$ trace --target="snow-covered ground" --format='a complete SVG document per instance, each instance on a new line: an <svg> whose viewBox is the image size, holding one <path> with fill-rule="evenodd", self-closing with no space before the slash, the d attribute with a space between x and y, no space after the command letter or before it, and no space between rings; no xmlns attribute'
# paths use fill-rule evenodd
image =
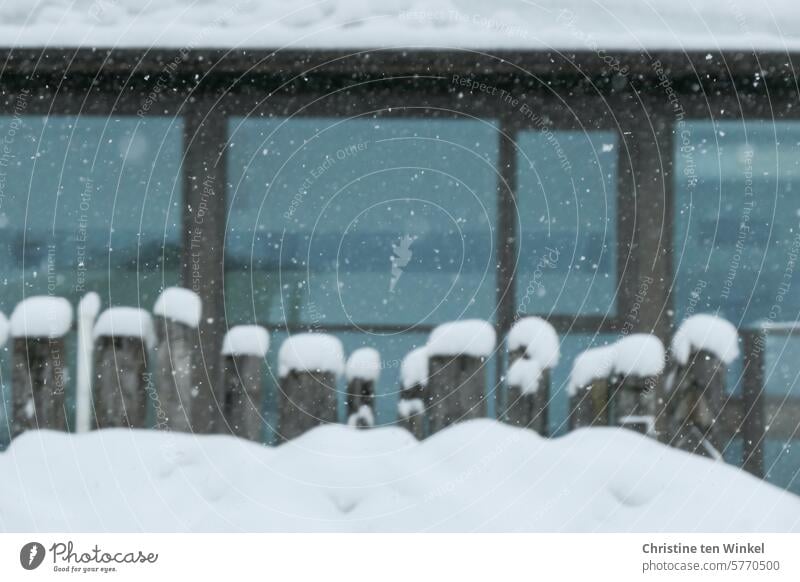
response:
<svg viewBox="0 0 800 582"><path fill-rule="evenodd" d="M524 0L318 0L163 0L159 2L140 2L136 0L9 0L0 5L0 32L3 46L204 47L258 47L281 48L325 47L369 47L422 45L444 47L499 48L617 49L666 48L713 50L719 48L769 48L781 50L800 47L800 11L795 0L539 0L535 2Z"/></svg>
<svg viewBox="0 0 800 582"><path fill-rule="evenodd" d="M674 450L626 430L605 428L583 429L551 441L532 433L486 419L458 424L420 443L399 427L357 431L341 425L324 426L276 449L225 436L199 436L118 429L72 435L50 432L27 432L0 456L0 531L561 531L800 531L800 499L732 467Z"/></svg>

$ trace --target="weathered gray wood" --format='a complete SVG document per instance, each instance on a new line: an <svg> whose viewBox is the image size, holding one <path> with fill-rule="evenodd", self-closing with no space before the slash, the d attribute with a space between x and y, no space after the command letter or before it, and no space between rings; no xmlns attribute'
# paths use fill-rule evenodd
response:
<svg viewBox="0 0 800 582"><path fill-rule="evenodd" d="M143 428L145 424L147 401L146 389L148 376L147 347L141 337L121 337L101 336L95 341L94 354L94 370L93 395L95 422L96 428L122 427L135 428Z"/></svg>
<svg viewBox="0 0 800 582"><path fill-rule="evenodd" d="M375 390L373 381L360 378L353 378L348 382L346 404L348 419L348 423L360 428L368 428L374 425L374 408ZM364 407L368 408L368 413L364 414Z"/></svg>
<svg viewBox="0 0 800 582"><path fill-rule="evenodd" d="M155 408L163 412L163 420L159 417L156 428L189 432L192 426L191 421L192 402L194 395L193 350L197 342L197 330L180 322L155 315L154 320L157 338L157 344L155 350L155 375L157 390Z"/></svg>
<svg viewBox="0 0 800 582"><path fill-rule="evenodd" d="M486 416L486 405L485 392L486 380L485 359L463 355L459 356L434 356L429 359L429 378L426 404L429 422L429 433L433 434L454 423Z"/></svg>
<svg viewBox="0 0 800 582"><path fill-rule="evenodd" d="M630 375L613 378L609 384L609 416L610 424L627 428L651 436L655 436L655 408L654 397L659 389L660 379L656 377L643 377Z"/></svg>
<svg viewBox="0 0 800 582"><path fill-rule="evenodd" d="M418 440L422 440L426 435L426 417L424 408L425 402L425 387L419 384L400 391L400 402L398 405L398 425L409 431ZM419 412L407 415L401 414L402 405L403 401L408 402L416 401L422 404L423 409Z"/></svg>
<svg viewBox="0 0 800 582"><path fill-rule="evenodd" d="M509 385L506 391L507 396L505 410L501 416L507 424L531 429L543 436L547 436L548 430L549 378L549 370L542 370L536 393L526 393L518 386ZM514 361L520 358L515 358Z"/></svg>
<svg viewBox="0 0 800 582"><path fill-rule="evenodd" d="M231 434L257 442L261 442L264 423L261 412L262 394L262 378L263 358L252 355L223 355L221 367L221 383L223 398L223 412L227 429Z"/></svg>
<svg viewBox="0 0 800 582"><path fill-rule="evenodd" d="M13 402L12 427L12 436L16 436L28 429L46 429L66 431L68 426L65 404L65 392L68 375L64 337L54 338L18 337L13 340L12 398Z"/></svg>
<svg viewBox="0 0 800 582"><path fill-rule="evenodd" d="M579 389L575 394L570 397L570 415L569 419L570 429L592 426L608 426L608 379L596 379L590 386Z"/></svg>
<svg viewBox="0 0 800 582"><path fill-rule="evenodd" d="M706 351L692 352L686 365L676 367L673 378L670 407L671 444L684 450L712 458L718 458L723 446L716 427L721 414L727 368L716 356Z"/></svg>
<svg viewBox="0 0 800 582"><path fill-rule="evenodd" d="M304 372L293 370L287 373L280 381L279 412L279 420L277 434L279 439L284 441L292 439L321 424L337 422L337 406L336 375L330 372Z"/></svg>

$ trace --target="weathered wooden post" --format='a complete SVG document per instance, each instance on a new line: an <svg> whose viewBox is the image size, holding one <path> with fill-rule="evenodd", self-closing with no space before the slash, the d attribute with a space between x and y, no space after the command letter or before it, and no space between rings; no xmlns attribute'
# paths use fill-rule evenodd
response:
<svg viewBox="0 0 800 582"><path fill-rule="evenodd" d="M506 421L519 426L529 426L545 437L548 433L550 389L550 370L557 365L560 358L560 346L557 334L552 325L542 318L532 316L520 319L512 327L506 340L509 360L509 375L516 362L523 358L535 361L539 374L534 391L525 393L525 398L520 398L522 393L509 382L506 396L505 413L501 415ZM535 370L530 364L518 368L517 374L521 374L519 382L524 382L522 378Z"/></svg>
<svg viewBox="0 0 800 582"><path fill-rule="evenodd" d="M52 296L35 296L24 300L15 307L11 317L10 328L14 339L12 381L13 403L12 437L26 430L39 428L66 431L68 426L65 402L65 392L68 374L64 336L69 332L72 324L72 307L66 299Z"/></svg>
<svg viewBox="0 0 800 582"><path fill-rule="evenodd" d="M197 329L201 316L202 308L199 296L191 290L178 287L171 287L164 290L157 300L153 309L157 341L155 352L155 375L157 392L153 393L156 413L156 428L161 429L190 432L192 428L191 417L193 399L195 394L192 347L197 344Z"/></svg>
<svg viewBox="0 0 800 582"><path fill-rule="evenodd" d="M420 441L425 435L425 395L428 378L428 355L424 346L413 350L407 354L401 363L400 373L401 387L400 398L398 402L398 423L409 431Z"/></svg>
<svg viewBox="0 0 800 582"><path fill-rule="evenodd" d="M75 432L86 432L91 430L92 414L92 387L94 352L94 338L93 333L95 322L100 311L101 303L99 295L94 292L89 292L79 301L77 320L77 367L75 417Z"/></svg>
<svg viewBox="0 0 800 582"><path fill-rule="evenodd" d="M673 337L670 348L674 367L669 375L666 390L668 395L670 424L670 444L678 448L718 460L722 459L722 443L718 433L718 424L723 404L727 367L739 354L737 329L726 320L707 314L699 314L686 319Z"/></svg>
<svg viewBox="0 0 800 582"><path fill-rule="evenodd" d="M648 334L632 334L618 341L614 346L614 362L610 384L609 401L609 417L611 424L628 428L650 436L656 436L655 424L656 404L655 400L658 384L665 365L665 353L662 342L655 336Z"/></svg>
<svg viewBox="0 0 800 582"><path fill-rule="evenodd" d="M609 422L608 412L609 380L615 360L613 345L589 349L581 353L575 360L571 373L567 391L570 401L570 415L569 419L570 429L591 426L607 426Z"/></svg>
<svg viewBox="0 0 800 582"><path fill-rule="evenodd" d="M545 416L541 412L547 408L547 402L540 401L543 371L535 360L524 357L515 360L507 372L508 396L508 404L505 416L505 422L518 427L529 428L541 434L546 433Z"/></svg>
<svg viewBox="0 0 800 582"><path fill-rule="evenodd" d="M429 358L429 375L427 401L430 434L435 433L453 423L486 416L486 401L485 397L486 381L486 361L495 348L496 336L494 328L487 322L480 320L464 320L443 324L434 329L430 336L426 348Z"/></svg>
<svg viewBox="0 0 800 582"><path fill-rule="evenodd" d="M372 348L360 348L352 353L348 359L346 366L347 390L347 411L348 417L347 424L359 428L368 428L375 425L375 412L374 408L375 390L380 373L381 364L379 352Z"/></svg>
<svg viewBox="0 0 800 582"><path fill-rule="evenodd" d="M263 422L261 407L263 394L262 383L262 369L269 346L269 336L267 330L258 325L240 325L232 328L226 333L221 352L222 360L220 381L224 400L222 404L224 421L229 432L236 436L259 442L262 440Z"/></svg>
<svg viewBox="0 0 800 582"><path fill-rule="evenodd" d="M341 342L333 336L319 333L302 333L290 337L282 343L279 353L279 374L280 380L279 417L277 433L279 439L284 441L292 439L321 424L337 422L337 395L336 380L343 373L344 363L344 354Z"/></svg>
<svg viewBox="0 0 800 582"><path fill-rule="evenodd" d="M95 424L97 428L123 427L132 428L144 428L147 408L148 351L156 345L152 319L149 313L142 309L130 307L113 307L100 314L94 329L94 368L95 374L93 395Z"/></svg>

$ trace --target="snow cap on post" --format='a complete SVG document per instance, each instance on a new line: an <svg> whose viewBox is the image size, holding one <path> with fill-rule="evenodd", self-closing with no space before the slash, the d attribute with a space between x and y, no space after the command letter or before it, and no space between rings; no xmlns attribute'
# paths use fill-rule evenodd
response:
<svg viewBox="0 0 800 582"><path fill-rule="evenodd" d="M114 307L108 309L101 314L94 327L93 336L95 340L101 337L122 337L141 338L147 348L152 348L157 344L151 315L146 310L132 307Z"/></svg>
<svg viewBox="0 0 800 582"><path fill-rule="evenodd" d="M72 308L70 304L65 298L49 296L32 296L17 304L12 313L10 324L12 336L16 338L27 337L44 337L52 339L62 337L68 333L72 324Z"/></svg>
<svg viewBox="0 0 800 582"><path fill-rule="evenodd" d="M279 377L283 378L293 371L319 373L329 372L338 377L342 374L344 367L344 350L339 339L331 335L319 333L302 333L291 336L284 341L279 351Z"/></svg>
<svg viewBox="0 0 800 582"><path fill-rule="evenodd" d="M355 350L349 357L346 364L346 378L348 382L357 379L373 382L377 382L380 374L381 366L380 355L378 351L369 347L365 347Z"/></svg>
<svg viewBox="0 0 800 582"><path fill-rule="evenodd" d="M426 349L429 357L446 356L469 356L477 358L488 357L494 349L496 342L496 335L494 327L486 321L475 319L470 319L445 323L437 327L432 331L427 343Z"/></svg>
<svg viewBox="0 0 800 582"><path fill-rule="evenodd" d="M588 349L577 356L573 364L567 389L567 394L571 396L575 395L579 389L584 388L592 384L595 380L609 377L613 369L615 360L615 345L611 345Z"/></svg>
<svg viewBox="0 0 800 582"><path fill-rule="evenodd" d="M424 402L420 398L404 399L401 398L398 402L397 410L399 417L405 419L418 414L422 414L425 410Z"/></svg>
<svg viewBox="0 0 800 582"><path fill-rule="evenodd" d="M10 324L4 313L0 312L0 347L4 346L8 340L10 329Z"/></svg>
<svg viewBox="0 0 800 582"><path fill-rule="evenodd" d="M189 327L196 328L199 326L202 310L202 305L200 297L194 292L188 289L180 287L169 287L164 290L158 298L154 306L153 311L155 315L181 323Z"/></svg>
<svg viewBox="0 0 800 582"><path fill-rule="evenodd" d="M556 367L560 358L560 346L558 336L552 325L542 318L532 316L520 319L512 327L507 338L507 345L510 352L520 349L524 349L528 358L536 360L544 370Z"/></svg>
<svg viewBox="0 0 800 582"><path fill-rule="evenodd" d="M78 305L78 319L87 319L94 320L100 312L101 302L99 295L95 292L87 292L81 299Z"/></svg>
<svg viewBox="0 0 800 582"><path fill-rule="evenodd" d="M615 345L613 372L620 375L645 377L656 376L663 372L665 364L665 352L662 342L654 335L641 333L629 335L618 341Z"/></svg>
<svg viewBox="0 0 800 582"><path fill-rule="evenodd" d="M402 388L408 389L418 385L423 386L427 386L429 372L428 367L428 354L425 347L421 347L413 350L407 354L401 362L400 375Z"/></svg>
<svg viewBox="0 0 800 582"><path fill-rule="evenodd" d="M680 365L684 365L688 362L692 352L706 351L712 354L725 364L731 364L739 355L738 336L736 328L726 320L710 314L697 314L686 319L680 326L673 338L670 346L672 355Z"/></svg>
<svg viewBox="0 0 800 582"><path fill-rule="evenodd" d="M509 386L518 388L522 394L535 394L538 390L543 370L536 360L524 358L520 358L515 361L509 369L507 379Z"/></svg>
<svg viewBox="0 0 800 582"><path fill-rule="evenodd" d="M229 329L224 338L221 353L224 356L251 356L261 358L265 358L269 348L269 335L266 329L261 326L255 325L238 325Z"/></svg>

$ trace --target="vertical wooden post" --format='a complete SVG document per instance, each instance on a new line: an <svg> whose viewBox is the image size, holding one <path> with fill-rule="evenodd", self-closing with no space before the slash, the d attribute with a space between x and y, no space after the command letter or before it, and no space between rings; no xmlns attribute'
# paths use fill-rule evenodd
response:
<svg viewBox="0 0 800 582"><path fill-rule="evenodd" d="M753 330L743 335L744 366L742 396L743 416L741 420L743 444L743 468L755 476L764 477L763 449L766 439L764 412L764 355L766 348L766 332L759 330Z"/></svg>
<svg viewBox="0 0 800 582"><path fill-rule="evenodd" d="M419 440L423 439L426 433L425 424L425 411L426 389L428 378L428 356L425 347L420 347L413 350L407 354L401 362L400 373L401 388L397 411L398 415L398 424L410 432Z"/></svg>
<svg viewBox="0 0 800 582"><path fill-rule="evenodd" d="M347 391L347 403L348 425L360 428L368 428L374 426L375 422L374 402L375 398L375 389L380 373L380 354L373 348L362 348L353 352L349 358L346 365Z"/></svg>
<svg viewBox="0 0 800 582"><path fill-rule="evenodd" d="M12 437L26 430L39 428L66 431L68 426L65 404L65 392L68 373L64 336L68 333L72 323L72 308L65 298L46 296L34 296L23 301L14 308L11 319L11 333L14 339L12 381L13 403Z"/></svg>
<svg viewBox="0 0 800 582"><path fill-rule="evenodd" d="M486 416L486 361L494 350L496 338L494 328L486 322L478 320L465 320L442 324L432 332L426 348L429 358L429 372L427 408L429 412L429 432L433 434L453 423Z"/></svg>
<svg viewBox="0 0 800 582"><path fill-rule="evenodd" d="M197 343L197 328L201 315L201 305L199 297L192 291L177 287L171 287L164 290L157 300L154 309L157 344L155 351L157 396L156 409L156 428L188 432L192 430L191 416L192 408L192 401L196 394L194 381L195 377L193 366L194 357L193 350Z"/></svg>
<svg viewBox="0 0 800 582"><path fill-rule="evenodd" d="M610 424L608 411L609 399L609 378L613 370L615 359L615 349L613 345L588 349L578 355L573 364L567 389L567 393L570 398L570 429L596 425L606 426Z"/></svg>
<svg viewBox="0 0 800 582"><path fill-rule="evenodd" d="M541 385L544 380L544 372L535 360L524 357L516 359L509 369L507 376L508 392L508 400L504 420L512 425L524 428L529 428L543 435L546 431L546 414L542 414L547 408L547 401L542 401L540 393Z"/></svg>
<svg viewBox="0 0 800 582"><path fill-rule="evenodd" d="M144 428L147 406L148 350L155 346L155 337L151 315L143 309L129 307L115 307L107 310L101 314L94 328L95 347L94 352L94 368L95 372L93 397L96 428L124 427L131 428Z"/></svg>
<svg viewBox="0 0 800 582"><path fill-rule="evenodd" d="M343 371L344 365L344 352L340 341L333 336L317 333L304 333L292 336L284 341L279 352L279 375L280 379L279 416L277 435L280 440L285 441L292 439L321 424L337 422L337 396L336 381Z"/></svg>
<svg viewBox="0 0 800 582"><path fill-rule="evenodd" d="M223 397L223 417L228 431L234 435L258 442L262 441L263 423L261 408L263 394L262 383L262 369L269 345L269 335L263 327L252 325L244 325L231 328L225 336L221 352L222 359L220 384Z"/></svg>
<svg viewBox="0 0 800 582"><path fill-rule="evenodd" d="M633 334L618 341L614 347L614 362L609 387L609 419L611 424L635 430L649 436L657 436L656 423L656 396L661 393L661 376L665 363L665 353L662 342L652 334Z"/></svg>

